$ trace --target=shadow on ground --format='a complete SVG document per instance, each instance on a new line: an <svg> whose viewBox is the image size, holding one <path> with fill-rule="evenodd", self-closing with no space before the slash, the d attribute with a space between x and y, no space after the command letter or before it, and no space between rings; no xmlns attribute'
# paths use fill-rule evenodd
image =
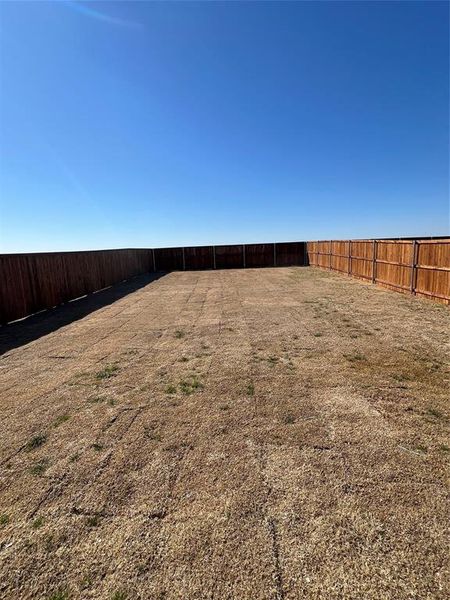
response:
<svg viewBox="0 0 450 600"><path fill-rule="evenodd" d="M92 312L111 304L129 294L162 277L166 273L153 273L138 276L128 281L117 284L79 299L39 313L18 321L0 327L0 356L12 349L24 345L86 316Z"/></svg>

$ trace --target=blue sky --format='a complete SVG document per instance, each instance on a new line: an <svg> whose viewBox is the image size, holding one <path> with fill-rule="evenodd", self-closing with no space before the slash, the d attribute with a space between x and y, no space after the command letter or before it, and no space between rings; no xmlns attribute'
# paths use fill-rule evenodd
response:
<svg viewBox="0 0 450 600"><path fill-rule="evenodd" d="M0 7L1 34L0 177L0 251L8 252L227 243L377 236L442 235L449 233L449 5L445 2L157 3L135 2L1 2Z"/></svg>

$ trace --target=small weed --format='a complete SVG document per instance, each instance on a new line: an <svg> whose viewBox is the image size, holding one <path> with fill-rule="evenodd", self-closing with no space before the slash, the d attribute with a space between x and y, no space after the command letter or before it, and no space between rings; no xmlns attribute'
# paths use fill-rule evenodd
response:
<svg viewBox="0 0 450 600"><path fill-rule="evenodd" d="M116 375L119 368L117 365L112 364L105 367L101 370L102 371L97 372L95 376L97 380L103 380L108 379Z"/></svg>
<svg viewBox="0 0 450 600"><path fill-rule="evenodd" d="M189 358L185 356L184 356L180 358L180 362L188 362L189 360Z"/></svg>
<svg viewBox="0 0 450 600"><path fill-rule="evenodd" d="M348 336L352 339L357 339L359 336L357 334L353 333Z"/></svg>
<svg viewBox="0 0 450 600"><path fill-rule="evenodd" d="M223 405L220 405L220 410L225 411L226 411L230 410L230 406L227 404Z"/></svg>
<svg viewBox="0 0 450 600"><path fill-rule="evenodd" d="M312 335L314 335L314 337L322 337L323 334L320 332L316 332Z"/></svg>
<svg viewBox="0 0 450 600"><path fill-rule="evenodd" d="M426 412L429 415L438 419L442 419L445 418L444 414L438 410L433 408L428 408Z"/></svg>
<svg viewBox="0 0 450 600"><path fill-rule="evenodd" d="M248 384L246 390L246 394L250 396L254 396L255 390L254 384L252 382Z"/></svg>
<svg viewBox="0 0 450 600"><path fill-rule="evenodd" d="M48 459L44 459L40 461L31 466L29 469L30 474L37 476L41 475L45 472L48 467L49 463Z"/></svg>
<svg viewBox="0 0 450 600"><path fill-rule="evenodd" d="M92 577L89 575L87 575L81 580L80 585L82 589L88 588L92 585L93 581Z"/></svg>
<svg viewBox="0 0 450 600"><path fill-rule="evenodd" d="M4 526L8 524L10 520L10 519L9 515L5 514L1 514L0 517L0 526Z"/></svg>
<svg viewBox="0 0 450 600"><path fill-rule="evenodd" d="M111 600L127 600L128 597L127 592L126 592L122 590L118 590L114 592L111 597Z"/></svg>
<svg viewBox="0 0 450 600"><path fill-rule="evenodd" d="M100 396L95 396L93 397L88 399L88 402L92 404L96 404L101 403L105 401L105 398Z"/></svg>
<svg viewBox="0 0 450 600"><path fill-rule="evenodd" d="M354 352L356 353L348 354L344 354L344 357L351 362L364 361L366 360L366 357L362 354L358 352Z"/></svg>
<svg viewBox="0 0 450 600"><path fill-rule="evenodd" d="M401 373L396 373L392 375L393 379L399 382L410 381L411 378L407 375L405 375Z"/></svg>
<svg viewBox="0 0 450 600"><path fill-rule="evenodd" d="M450 448L449 446L445 444L441 444L439 447L439 450L446 453L450 452Z"/></svg>
<svg viewBox="0 0 450 600"><path fill-rule="evenodd" d="M272 366L276 364L278 362L279 358L274 356L270 356L267 360Z"/></svg>
<svg viewBox="0 0 450 600"><path fill-rule="evenodd" d="M185 332L181 330L176 330L174 336L175 334L175 338L180 339L184 337L185 337Z"/></svg>
<svg viewBox="0 0 450 600"><path fill-rule="evenodd" d="M427 453L428 451L428 450L427 446L423 445L417 445L416 447L415 445L415 450L422 453Z"/></svg>
<svg viewBox="0 0 450 600"><path fill-rule="evenodd" d="M197 374L192 374L188 380L182 380L179 384L180 391L185 395L189 395L195 392L195 391L203 388L203 385L198 378Z"/></svg>
<svg viewBox="0 0 450 600"><path fill-rule="evenodd" d="M57 428L58 427L69 420L70 419L70 415L66 414L62 414L64 415L60 415L55 421L54 420L53 427Z"/></svg>
<svg viewBox="0 0 450 600"><path fill-rule="evenodd" d="M26 450L29 451L36 449L41 446L46 442L47 438L48 437L44 434L39 434L35 436L26 444Z"/></svg>
<svg viewBox="0 0 450 600"><path fill-rule="evenodd" d="M283 418L283 423L287 425L289 424L293 424L295 423L295 419L294 415L291 414L293 413L287 413Z"/></svg>
<svg viewBox="0 0 450 600"><path fill-rule="evenodd" d="M169 384L166 388L166 390L165 390L167 394L175 394L177 390L176 386L172 384Z"/></svg>
<svg viewBox="0 0 450 600"><path fill-rule="evenodd" d="M117 402L115 399L111 398L108 399L108 403L110 406L114 406L118 403Z"/></svg>
<svg viewBox="0 0 450 600"><path fill-rule="evenodd" d="M52 594L48 599L49 600L68 600L69 598L69 594L67 590L59 590Z"/></svg>
<svg viewBox="0 0 450 600"><path fill-rule="evenodd" d="M72 463L76 462L78 461L80 457L80 453L75 453L69 457L69 462Z"/></svg>
<svg viewBox="0 0 450 600"><path fill-rule="evenodd" d="M99 452L99 451L103 450L103 445L98 443L93 443L92 445L91 443L91 448L94 450Z"/></svg>
<svg viewBox="0 0 450 600"><path fill-rule="evenodd" d="M87 526L92 528L98 526L100 522L100 517L97 515L92 515L88 517L86 521Z"/></svg>
<svg viewBox="0 0 450 600"><path fill-rule="evenodd" d="M36 530L40 528L44 524L44 520L43 517L38 517L32 522L31 527Z"/></svg>
<svg viewBox="0 0 450 600"><path fill-rule="evenodd" d="M152 431L153 430L149 429L146 432L146 437L150 440L160 442L162 439L160 434Z"/></svg>

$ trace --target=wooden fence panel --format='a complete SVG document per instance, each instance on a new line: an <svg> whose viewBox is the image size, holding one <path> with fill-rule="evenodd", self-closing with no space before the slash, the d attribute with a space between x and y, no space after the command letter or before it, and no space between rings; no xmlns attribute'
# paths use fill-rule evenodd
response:
<svg viewBox="0 0 450 600"><path fill-rule="evenodd" d="M0 255L0 322L5 323L52 307L103 288L133 276L151 271L151 251L144 249L126 249L122 250L112 250L77 252Z"/></svg>
<svg viewBox="0 0 450 600"><path fill-rule="evenodd" d="M415 287L415 292L417 295L432 298L446 304L450 304L450 240L437 240L435 241L419 241L417 251L417 261Z"/></svg>
<svg viewBox="0 0 450 600"><path fill-rule="evenodd" d="M274 267L274 244L246 244L244 248L245 250L245 267L249 268L266 267Z"/></svg>
<svg viewBox="0 0 450 600"><path fill-rule="evenodd" d="M430 298L450 305L450 239L424 240L409 239L405 240L342 240L315 242L307 242L308 261L311 265L346 273L352 276L368 280L393 290L411 293Z"/></svg>
<svg viewBox="0 0 450 600"><path fill-rule="evenodd" d="M217 269L234 268L242 268L244 264L244 260L243 245L223 245L221 246L215 246L215 264Z"/></svg>
<svg viewBox="0 0 450 600"><path fill-rule="evenodd" d="M276 259L276 266L301 266L305 265L307 260L306 251L306 246L305 242L283 242L281 243L276 243L275 255Z"/></svg>
<svg viewBox="0 0 450 600"><path fill-rule="evenodd" d="M185 247L185 270L206 270L214 268L213 247L211 246L206 246L202 247Z"/></svg>
<svg viewBox="0 0 450 600"><path fill-rule="evenodd" d="M183 270L183 249L180 247L176 248L162 248L154 249L155 265L155 269L158 271L168 271Z"/></svg>

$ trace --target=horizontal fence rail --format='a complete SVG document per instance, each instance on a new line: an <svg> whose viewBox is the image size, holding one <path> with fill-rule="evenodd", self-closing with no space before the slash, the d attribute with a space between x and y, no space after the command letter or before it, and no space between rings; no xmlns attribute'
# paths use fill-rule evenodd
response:
<svg viewBox="0 0 450 600"><path fill-rule="evenodd" d="M240 268L307 265L306 242L288 242L284 243L232 245L146 249L132 249L22 254L0 254L0 323L4 324L86 295L140 274L160 271Z"/></svg>
<svg viewBox="0 0 450 600"><path fill-rule="evenodd" d="M307 242L308 264L360 278L397 291L424 297L450 305L450 239L436 239L378 240L336 240Z"/></svg>

